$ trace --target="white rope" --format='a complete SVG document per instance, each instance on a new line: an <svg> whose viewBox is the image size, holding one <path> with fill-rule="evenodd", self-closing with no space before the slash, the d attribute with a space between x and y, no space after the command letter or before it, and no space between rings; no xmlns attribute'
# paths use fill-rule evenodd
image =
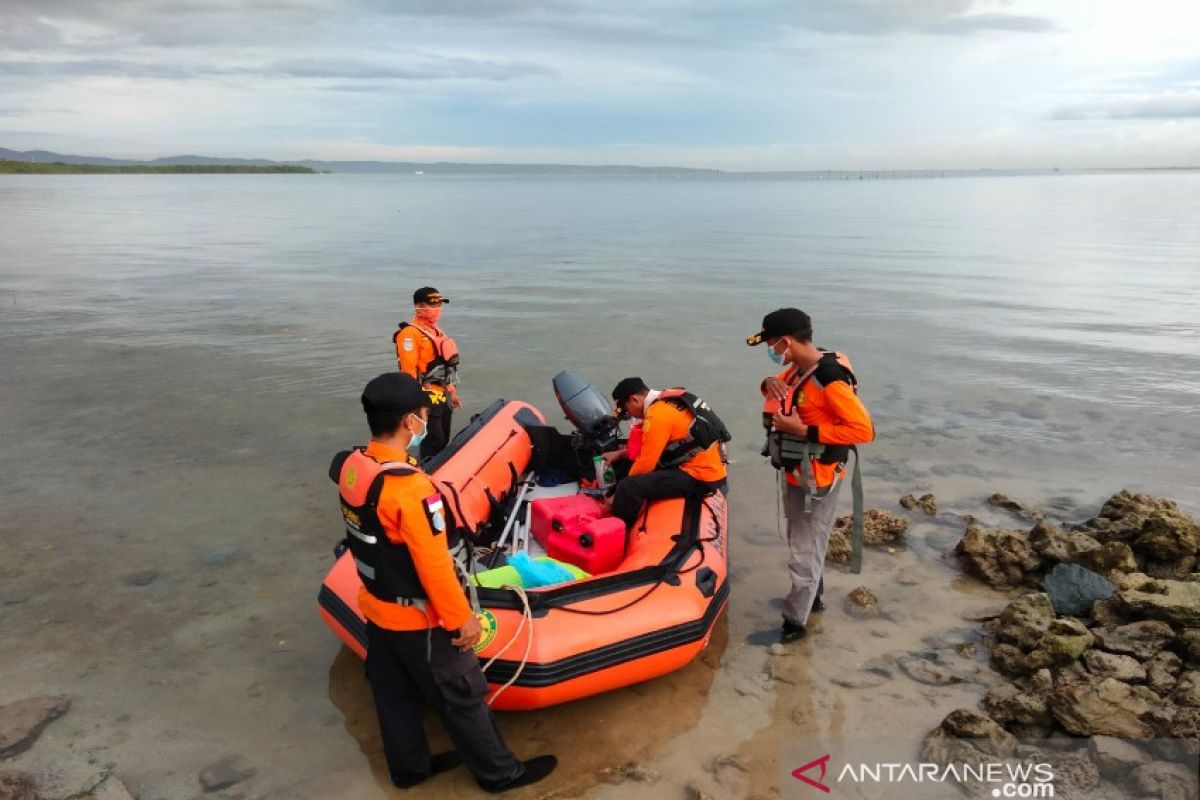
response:
<svg viewBox="0 0 1200 800"><path fill-rule="evenodd" d="M515 591L522 600L523 609L521 621L509 641L481 668L486 672L516 641L527 624L529 628L525 650L519 664L512 677L503 685L496 690L487 701L490 707L502 693L516 682L521 675L528 661L532 648L534 632L531 609L524 587L505 584L502 588Z"/></svg>

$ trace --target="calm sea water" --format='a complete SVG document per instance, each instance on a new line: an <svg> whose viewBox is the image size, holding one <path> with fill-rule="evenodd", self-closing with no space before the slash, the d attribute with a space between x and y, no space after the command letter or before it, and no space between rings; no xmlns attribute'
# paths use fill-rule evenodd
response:
<svg viewBox="0 0 1200 800"><path fill-rule="evenodd" d="M497 395L528 397L553 410L548 381L563 366L581 370L605 389L625 374L641 374L653 384L685 384L709 396L752 435L755 385L769 366L762 352L741 345L767 310L793 304L813 314L819 343L849 352L861 373L864 395L883 422L879 452L898 462L911 455L916 470L977 459L981 443L994 470L1026 472L1038 455L1058 455L1076 466L1080 486L1124 472L1119 457L1142 457L1161 463L1163 489L1183 490L1200 475L1200 174L1186 173L845 182L466 179L405 176L238 176L6 177L0 184L0 333L9 349L46 338L152 347L219 348L225 357L264 364L254 391L283 398L354 395L366 378L389 365L390 330L408 311L411 288L432 283L454 299L443 320L465 351L465 394L476 406ZM6 374L26 384L54 377L49 364L31 373ZM1127 483L1153 484L1127 471Z"/></svg>
<svg viewBox="0 0 1200 800"><path fill-rule="evenodd" d="M260 765L260 786L274 790L340 769L365 777L362 752L380 761L361 673L317 620L314 598L338 530L332 487L324 475L330 453L366 438L357 397L367 379L395 365L390 336L417 286L433 284L453 299L442 319L463 350L466 412L499 397L529 399L559 422L549 381L559 369L574 368L606 390L622 377L640 374L653 386L685 385L710 401L734 431L730 522L735 542L730 642L778 623L770 603L786 579L777 542L770 472L760 464L757 383L773 369L762 349L743 345L768 310L795 304L813 315L818 343L850 354L880 438L863 452L869 504L892 508L902 493L936 491L945 514L916 524L906 553L873 557L861 578L891 601L901 623L875 647L915 646L928 627L955 625L964 590L945 554L962 531L957 513L987 514L982 498L998 491L1072 519L1086 517L1122 486L1163 495L1200 510L1200 173L1173 173L838 182L472 179L420 176L0 176L0 660L6 672L0 702L44 690L74 695L71 721L49 730L25 767L66 747L113 760L143 798L194 794L196 769L234 751ZM563 719L591 730L618 703L668 709L679 684L666 681L506 726L525 751ZM839 642L828 658L813 660L813 697L835 709L848 701L818 671L851 669L863 636L833 608L819 642ZM640 756L611 745L560 751L576 769L590 756L596 768ZM921 600L887 594L891 571L901 562L920 573ZM910 727L911 698L898 693L894 711L854 715ZM946 694L920 724L976 698ZM717 677L716 702L746 702ZM744 670L748 649L740 643L725 656ZM817 723L840 718L818 704Z"/></svg>

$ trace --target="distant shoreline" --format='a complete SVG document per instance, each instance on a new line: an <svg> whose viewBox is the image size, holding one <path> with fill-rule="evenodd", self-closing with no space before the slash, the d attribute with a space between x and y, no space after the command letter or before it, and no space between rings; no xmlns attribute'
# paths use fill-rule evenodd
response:
<svg viewBox="0 0 1200 800"><path fill-rule="evenodd" d="M281 165L264 166L196 164L162 165L109 165L30 162L7 160L0 160L0 174L246 174L318 174L317 170L303 166Z"/></svg>
<svg viewBox="0 0 1200 800"><path fill-rule="evenodd" d="M427 164L392 162L308 162L297 164L277 163L215 163L199 156L201 163L99 163L83 161L22 160L0 157L0 174L325 174L348 175L402 175L417 179L456 178L527 179L567 179L590 178L635 180L806 181L862 181L942 179L988 177L1056 176L1109 174L1182 173L1200 172L1198 166L1017 169L894 169L771 171L729 171L677 168L566 165L437 163ZM76 156L62 156L69 159L81 158Z"/></svg>

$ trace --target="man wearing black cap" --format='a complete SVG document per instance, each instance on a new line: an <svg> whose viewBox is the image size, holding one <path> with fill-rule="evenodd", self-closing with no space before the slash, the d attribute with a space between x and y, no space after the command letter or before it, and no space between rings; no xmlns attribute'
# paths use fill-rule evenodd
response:
<svg viewBox="0 0 1200 800"><path fill-rule="evenodd" d="M629 526L633 525L646 502L671 497L703 496L724 487L726 480L726 470L720 445L729 439L724 426L703 401L681 389L651 391L641 378L631 376L618 383L612 393L619 414L642 420L641 450L635 455L628 476L618 483L612 501L611 512ZM629 454L617 451L603 456L608 460Z"/></svg>
<svg viewBox="0 0 1200 800"><path fill-rule="evenodd" d="M338 484L347 545L353 556L362 585L358 606L367 621L367 675L374 697L391 781L400 788L412 787L463 762L484 790L498 792L539 781L554 769L557 759L548 755L520 762L504 744L485 698L488 687L473 648L481 638L481 627L464 590L468 569L465 544L447 518L442 498L406 451L425 436L430 399L413 377L400 373L386 373L369 382L360 397L372 435L368 446L337 454L329 473ZM456 750L431 756L422 723L426 705L434 707L450 735Z"/></svg>
<svg viewBox="0 0 1200 800"><path fill-rule="evenodd" d="M414 316L409 322L401 322L393 337L398 363L398 370L415 378L430 395L429 431L420 447L420 455L424 462L442 450L450 439L452 410L462 404L457 392L459 356L456 342L438 327L442 306L450 301L433 287L423 287L413 292Z"/></svg>
<svg viewBox="0 0 1200 800"><path fill-rule="evenodd" d="M789 569L792 587L784 602L782 638L786 643L806 636L808 618L819 598L826 552L835 517L838 495L851 447L874 440L873 421L857 394L857 382L848 362L840 355L814 347L812 323L808 315L797 308L782 308L764 316L762 330L746 339L752 347L766 342L769 359L786 370L764 380L761 387L764 397L764 423L768 428L768 445L773 465L783 470L786 478L785 501L790 552Z"/></svg>

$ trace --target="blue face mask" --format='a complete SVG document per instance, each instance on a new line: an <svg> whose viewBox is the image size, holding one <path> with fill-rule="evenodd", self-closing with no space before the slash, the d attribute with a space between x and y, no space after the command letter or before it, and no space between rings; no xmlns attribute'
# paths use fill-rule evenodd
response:
<svg viewBox="0 0 1200 800"><path fill-rule="evenodd" d="M428 425L427 421L422 420L423 428L420 433L413 433L412 437L409 444L409 448L419 446L426 436L428 431Z"/></svg>
<svg viewBox="0 0 1200 800"><path fill-rule="evenodd" d="M784 354L776 352L773 346L768 345L767 354L772 362L777 365L782 365L785 363Z"/></svg>

